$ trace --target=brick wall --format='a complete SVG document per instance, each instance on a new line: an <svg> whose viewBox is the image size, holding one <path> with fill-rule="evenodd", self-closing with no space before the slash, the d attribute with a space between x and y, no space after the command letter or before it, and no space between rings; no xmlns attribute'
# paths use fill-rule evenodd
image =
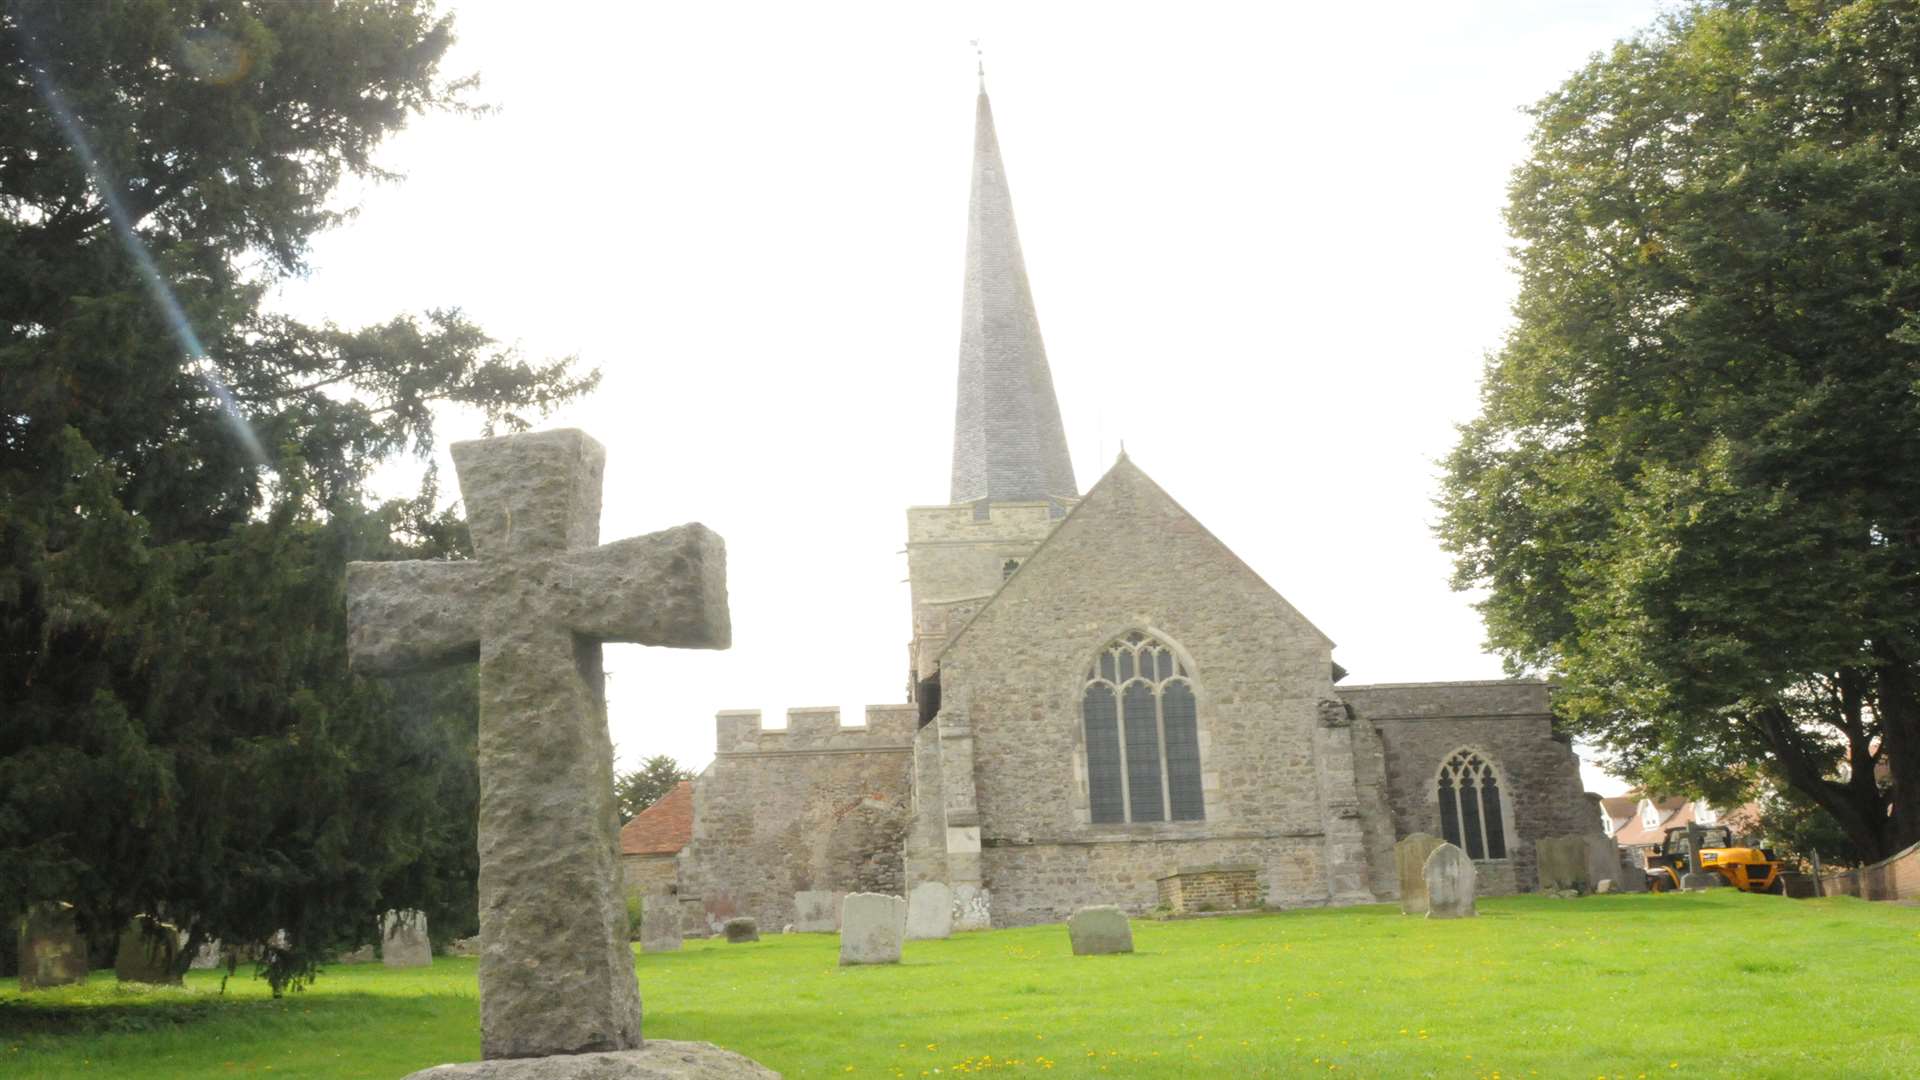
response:
<svg viewBox="0 0 1920 1080"><path fill-rule="evenodd" d="M1886 860L1854 870L1822 876L1820 889L1824 895L1850 895L1869 900L1920 900L1920 844L1916 844Z"/></svg>
<svg viewBox="0 0 1920 1080"><path fill-rule="evenodd" d="M793 893L804 891L875 891L903 895L902 846L908 825L915 708L911 705L869 706L864 725L843 726L837 709L790 709L786 729L763 729L757 712L727 712L717 717L718 749L714 762L695 781L694 835L682 857L681 894L698 902L712 928L736 915L753 916L768 931L794 921Z"/></svg>
<svg viewBox="0 0 1920 1080"><path fill-rule="evenodd" d="M1253 909L1261 906L1258 867L1194 867L1163 877L1158 882L1159 906L1176 914Z"/></svg>

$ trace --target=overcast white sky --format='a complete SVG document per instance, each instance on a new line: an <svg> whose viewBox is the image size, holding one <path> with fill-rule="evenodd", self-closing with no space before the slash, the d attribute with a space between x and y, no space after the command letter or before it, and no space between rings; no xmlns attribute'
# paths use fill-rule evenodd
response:
<svg viewBox="0 0 1920 1080"><path fill-rule="evenodd" d="M1448 590L1449 563L1430 533L1439 460L1475 409L1482 356L1502 339L1514 290L1500 208L1529 126L1519 107L1544 95L1592 53L1650 23L1663 5L1649 0L1501 0L1340 5L527 3L452 3L460 37L446 70L480 73L493 116L423 118L385 147L380 160L407 180L343 193L361 215L315 245L312 277L280 292L285 309L350 325L451 305L533 356L575 353L605 374L599 392L542 425L584 427L609 449L604 541L700 519L727 539L735 646L723 654L608 646L610 717L623 766L662 752L698 769L712 758L716 710L904 701L909 630L903 509L947 499L974 88L972 39L979 37L1032 284L1082 491L1106 471L1123 439L1132 458L1329 635L1353 683L1500 677L1469 598ZM448 413L439 428L446 493L455 491L443 443L478 434L476 418ZM391 493L410 494L416 472L394 471ZM1622 786L1588 769L1595 791Z"/></svg>

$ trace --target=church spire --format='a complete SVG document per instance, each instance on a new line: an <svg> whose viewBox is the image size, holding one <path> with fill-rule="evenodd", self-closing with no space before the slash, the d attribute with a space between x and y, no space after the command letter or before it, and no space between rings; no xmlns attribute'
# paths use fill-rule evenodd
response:
<svg viewBox="0 0 1920 1080"><path fill-rule="evenodd" d="M952 504L992 501L1055 501L1078 494L1020 246L988 97L983 84L978 96L968 229L951 495Z"/></svg>

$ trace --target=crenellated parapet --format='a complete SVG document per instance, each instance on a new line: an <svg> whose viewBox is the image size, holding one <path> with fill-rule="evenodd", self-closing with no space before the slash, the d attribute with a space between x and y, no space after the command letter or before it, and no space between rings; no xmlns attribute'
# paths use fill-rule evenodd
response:
<svg viewBox="0 0 1920 1080"><path fill-rule="evenodd" d="M789 708L786 728L764 728L761 710L728 710L716 714L717 750L718 755L889 750L908 751L912 746L918 718L917 706L910 703L866 706L863 723L843 724L839 707Z"/></svg>

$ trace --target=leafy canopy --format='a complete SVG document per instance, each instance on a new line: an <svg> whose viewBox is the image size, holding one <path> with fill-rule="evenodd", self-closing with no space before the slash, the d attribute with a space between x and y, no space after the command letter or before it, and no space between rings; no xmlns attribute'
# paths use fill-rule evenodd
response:
<svg viewBox="0 0 1920 1080"><path fill-rule="evenodd" d="M1535 107L1530 156L1514 175L1507 214L1521 282L1514 329L1487 367L1480 411L1447 461L1439 533L1456 559L1456 586L1482 589L1490 639L1515 668L1555 672L1566 717L1611 753L1618 768L1656 790L1689 790L1725 803L1772 779L1832 816L1864 854L1884 854L1920 838L1920 355L1920 9L1894 0L1729 0L1690 7L1594 59Z"/></svg>
<svg viewBox="0 0 1920 1080"><path fill-rule="evenodd" d="M377 175L374 148L415 114L464 107L465 83L439 74L453 27L427 0L273 2L269 0L10 0L0 5L0 717L0 918L38 900L71 900L93 934L110 936L133 912L157 912L202 938L261 945L287 931L264 955L276 990L334 949L367 940L381 908L424 907L442 932L472 923L472 672L373 685L350 674L344 653L343 568L347 559L464 555L465 527L436 507L431 475L418 501L374 507L361 484L380 460L432 448L435 405L466 405L506 429L595 385L566 359L532 363L499 346L458 311L436 311L357 329L301 323L262 306L275 281L299 272L311 236L346 219L330 197L344 175Z"/></svg>

